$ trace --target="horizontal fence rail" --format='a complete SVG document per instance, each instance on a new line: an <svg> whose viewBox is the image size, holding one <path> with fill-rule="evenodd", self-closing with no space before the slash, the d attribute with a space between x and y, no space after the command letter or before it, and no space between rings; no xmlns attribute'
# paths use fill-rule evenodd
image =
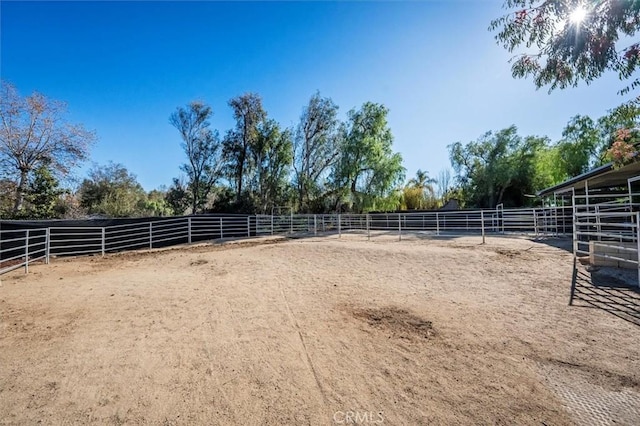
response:
<svg viewBox="0 0 640 426"><path fill-rule="evenodd" d="M307 214L232 216L213 216L209 215L139 220L133 222L106 226L64 226L64 221L56 221L54 226L43 228L0 230L0 274L23 266L27 272L29 263L43 260L48 263L50 256L104 255L110 253L128 250L151 249L210 240L276 235L293 236L309 236L325 234L336 234L340 237L345 234L373 236L392 235L401 238L411 236L481 236L513 233L538 236L571 235L574 227L572 207L557 207L514 209L506 209L500 207L490 210L430 211L420 212L353 214ZM585 219L588 226L584 228L581 216L580 231L583 235L591 231L591 221ZM601 227L598 232L605 232L608 228Z"/></svg>
<svg viewBox="0 0 640 426"><path fill-rule="evenodd" d="M625 268L638 268L640 274L640 263L638 257L640 250L640 213L636 211L603 210L596 206L581 206L576 208L574 223L573 249L576 256L582 258L588 258L590 264L597 266L611 266Z"/></svg>
<svg viewBox="0 0 640 426"><path fill-rule="evenodd" d="M30 229L0 230L0 274L2 274L23 267L28 273L29 264L39 261L44 261L48 264L50 243L49 238L49 229L44 228L38 229Z"/></svg>

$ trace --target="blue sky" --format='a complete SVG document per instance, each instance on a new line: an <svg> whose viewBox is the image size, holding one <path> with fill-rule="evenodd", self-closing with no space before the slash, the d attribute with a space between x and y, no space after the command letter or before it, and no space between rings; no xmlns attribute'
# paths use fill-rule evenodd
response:
<svg viewBox="0 0 640 426"><path fill-rule="evenodd" d="M403 156L408 178L421 168L435 178L439 171L451 167L446 146L454 142L474 140L483 133L516 124L522 134L546 135L557 140L568 119L578 113L597 117L626 100L616 92L625 85L610 74L589 85L548 94L546 89L536 90L531 80L513 80L508 62L511 55L496 44L488 28L490 21L504 12L499 1L432 1L418 2L84 2L0 2L1 35L0 75L25 95L35 90L69 104L69 119L97 132L98 140L91 152L92 161L102 164L112 161L124 164L147 190L170 184L184 159L177 131L168 124L168 117L176 108L196 99L209 103L215 112L211 124L223 134L234 125L227 100L248 91L261 93L268 114L285 126L295 126L305 103L316 90L338 103L342 119L350 109L368 101L382 103L390 109L389 122L395 138L394 146ZM90 163L77 173L83 175Z"/></svg>

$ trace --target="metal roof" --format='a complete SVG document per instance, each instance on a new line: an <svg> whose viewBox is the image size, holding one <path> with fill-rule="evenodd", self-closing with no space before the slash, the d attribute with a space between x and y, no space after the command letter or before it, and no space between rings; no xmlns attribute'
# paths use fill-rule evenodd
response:
<svg viewBox="0 0 640 426"><path fill-rule="evenodd" d="M640 175L640 162L634 162L619 168L614 168L614 163L609 163L567 180L561 183L537 192L538 197L566 191L572 188L577 189L584 189L587 181L589 189L594 189L618 186L626 185L629 178Z"/></svg>

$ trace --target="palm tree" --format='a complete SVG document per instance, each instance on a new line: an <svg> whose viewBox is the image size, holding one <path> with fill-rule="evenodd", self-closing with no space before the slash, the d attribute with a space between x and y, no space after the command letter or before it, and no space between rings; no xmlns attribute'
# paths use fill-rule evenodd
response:
<svg viewBox="0 0 640 426"><path fill-rule="evenodd" d="M425 208L428 200L432 200L435 199L435 191L433 185L437 181L434 179L429 177L428 172L418 169L416 176L408 181L406 188L409 189L419 189L422 199L418 208Z"/></svg>
<svg viewBox="0 0 640 426"><path fill-rule="evenodd" d="M408 185L415 188L421 188L426 196L428 192L432 197L435 196L435 191L433 185L437 180L433 178L430 178L427 171L423 171L419 168L415 177L409 180Z"/></svg>

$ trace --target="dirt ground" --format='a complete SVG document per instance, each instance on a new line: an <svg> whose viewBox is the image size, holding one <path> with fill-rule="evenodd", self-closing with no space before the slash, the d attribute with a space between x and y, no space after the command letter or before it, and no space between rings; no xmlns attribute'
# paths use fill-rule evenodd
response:
<svg viewBox="0 0 640 426"><path fill-rule="evenodd" d="M220 424L267 425L302 424L547 424L637 424L640 417L640 324L632 320L640 308L638 294L621 288L618 300L605 290L603 306L577 303L569 307L572 278L572 255L554 242L511 238L489 238L484 246L478 237L440 240L415 239L401 242L381 236L368 241L362 236L333 237L201 246L150 252L55 260L48 265L33 265L28 276L17 270L0 278L0 424L73 424L93 422L103 424Z"/></svg>

